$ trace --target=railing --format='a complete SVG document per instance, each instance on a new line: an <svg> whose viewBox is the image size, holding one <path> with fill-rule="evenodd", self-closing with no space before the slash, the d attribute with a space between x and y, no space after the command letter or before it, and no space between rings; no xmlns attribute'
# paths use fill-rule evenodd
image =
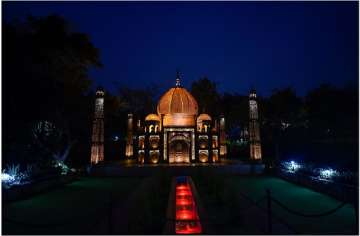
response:
<svg viewBox="0 0 360 236"><path fill-rule="evenodd" d="M273 214L272 210L271 199L271 195L269 190L266 190L266 195L262 197L257 200L254 200L245 194L241 192L236 192L239 194L244 198L248 200L251 204L248 207L244 208L238 210L242 211L246 211L253 207L256 207L261 210L266 214L266 224L267 228L265 233L272 234L273 224L274 223L273 219L277 221L279 223L283 225L291 232L295 234L296 234L300 233L292 226L286 221L276 215ZM267 205L265 206L267 207L263 207L260 203L266 200Z"/></svg>
<svg viewBox="0 0 360 236"><path fill-rule="evenodd" d="M266 213L266 234L274 234L273 230L274 220L275 220L284 225L291 231L295 234L299 234L301 233L287 222L281 218L273 212L273 205L274 203L281 208L291 214L302 217L311 218L315 218L327 216L333 214L342 208L349 203L343 202L333 208L321 213L311 214L306 214L290 208L277 199L271 196L271 192L268 188L266 191L266 195L260 198L259 200L255 201L242 193L240 193L242 196L251 202L251 205L245 208L238 210L245 211L255 206L262 210ZM358 220L358 212L355 206L354 210L356 218L356 223ZM258 204L266 200L266 208Z"/></svg>
<svg viewBox="0 0 360 236"><path fill-rule="evenodd" d="M254 200L242 193L238 193L245 198L251 203L249 205L243 208L237 208L236 211L245 212L255 207L265 213L266 216L264 224L266 225L266 230L264 233L268 234L279 233L279 232L274 231L274 224L280 224L284 226L293 234L299 234L304 233L295 228L285 220L280 217L274 213L273 209L274 203L278 206L289 213L297 216L309 218L315 218L328 216L333 214L348 204L347 202L342 202L335 207L324 212L311 214L308 214L292 209L277 199L271 196L271 191L267 189L266 191L266 195L257 200ZM220 219L213 217L207 217L206 219L192 220L182 220L188 222L198 222L202 224L206 222L208 224L218 224ZM166 218L167 221L177 222L178 220L171 218ZM264 201L266 206L261 205L260 203L264 203ZM224 222L225 224L228 222Z"/></svg>
<svg viewBox="0 0 360 236"><path fill-rule="evenodd" d="M277 222L287 227L288 230L295 234L301 233L287 222L287 221L281 218L273 212L273 205L275 204L287 212L294 215L307 218L315 218L327 216L333 214L348 204L347 202L342 202L335 207L324 212L313 214L308 214L292 209L271 195L271 191L267 189L265 195L257 200L255 200L240 192L236 192L251 203L246 207L235 210L245 212L251 208L256 207L264 212L266 216L266 234L278 233L274 231L274 223ZM114 218L113 211L115 200L110 196L110 201L102 207L101 214L98 210L95 214L97 219L80 225L84 227L89 226L88 230L91 234L95 227L98 227L101 222L106 221L106 228L107 234L114 234ZM55 223L41 223L37 224L19 221L3 217L3 222L8 222L8 223L37 229L42 228L44 229L65 227L73 225L79 225L78 218ZM196 222L212 224L219 223L219 219L215 217L206 218L208 219L193 220L189 220L189 222ZM356 219L356 223L358 223L358 206L354 203L354 210ZM179 221L175 219L167 218L163 221ZM266 200L266 206L260 205ZM355 230L359 229L357 226ZM181 221L187 221L186 219Z"/></svg>

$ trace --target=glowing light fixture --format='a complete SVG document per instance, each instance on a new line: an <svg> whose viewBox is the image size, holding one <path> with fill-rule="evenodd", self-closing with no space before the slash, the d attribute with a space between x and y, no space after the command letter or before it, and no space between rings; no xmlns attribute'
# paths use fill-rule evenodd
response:
<svg viewBox="0 0 360 236"><path fill-rule="evenodd" d="M176 234L198 234L202 233L202 228L199 219L198 213L196 209L196 205L192 193L191 188L186 178L186 182L177 182L176 187L176 221L175 228Z"/></svg>
<svg viewBox="0 0 360 236"><path fill-rule="evenodd" d="M330 168L326 168L328 169L320 169L320 178L325 179L330 179L334 177L339 175L339 173L337 171Z"/></svg>
<svg viewBox="0 0 360 236"><path fill-rule="evenodd" d="M299 170L302 166L296 162L292 160L293 161L287 162L283 162L282 164L286 171L292 173L294 173Z"/></svg>
<svg viewBox="0 0 360 236"><path fill-rule="evenodd" d="M15 177L6 173L1 173L1 181L4 182L11 182L15 181Z"/></svg>

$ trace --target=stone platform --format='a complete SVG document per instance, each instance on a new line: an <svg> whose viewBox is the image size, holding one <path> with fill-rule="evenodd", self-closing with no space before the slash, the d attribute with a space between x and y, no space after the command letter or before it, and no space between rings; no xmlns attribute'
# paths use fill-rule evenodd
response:
<svg viewBox="0 0 360 236"><path fill-rule="evenodd" d="M156 174L163 173L169 174L173 176L188 175L196 174L196 172L203 171L210 171L217 174L236 175L258 175L263 173L264 169L264 164L255 164L243 163L239 161L228 161L219 163L191 164L174 164L170 165L166 164L148 164L140 165L125 161L121 161L117 162L106 162L100 163L96 165L91 168L91 175L96 176L145 176L151 176Z"/></svg>

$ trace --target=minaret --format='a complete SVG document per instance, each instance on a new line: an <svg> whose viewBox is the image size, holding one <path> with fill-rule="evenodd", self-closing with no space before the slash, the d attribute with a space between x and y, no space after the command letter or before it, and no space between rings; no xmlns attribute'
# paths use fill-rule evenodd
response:
<svg viewBox="0 0 360 236"><path fill-rule="evenodd" d="M256 91L251 89L249 97L249 121L250 151L250 159L253 160L261 160L262 158L261 149L260 132L258 116L258 109L256 97Z"/></svg>
<svg viewBox="0 0 360 236"><path fill-rule="evenodd" d="M92 140L91 155L91 164L96 164L99 162L104 160L104 94L105 94L103 89L99 87L96 92L95 108L93 124Z"/></svg>
<svg viewBox="0 0 360 236"><path fill-rule="evenodd" d="M128 158L132 157L133 155L133 116L132 114L128 114L127 132L126 150L125 156Z"/></svg>
<svg viewBox="0 0 360 236"><path fill-rule="evenodd" d="M225 157L227 153L226 143L225 132L225 120L224 116L220 116L220 122L219 126L220 138L219 142L220 146L220 157Z"/></svg>

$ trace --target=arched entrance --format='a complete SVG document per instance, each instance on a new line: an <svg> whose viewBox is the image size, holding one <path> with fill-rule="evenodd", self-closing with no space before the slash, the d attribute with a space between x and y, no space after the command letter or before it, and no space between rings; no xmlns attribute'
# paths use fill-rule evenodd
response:
<svg viewBox="0 0 360 236"><path fill-rule="evenodd" d="M175 133L177 134L173 134L169 141L169 163L190 163L190 140L189 135L181 133Z"/></svg>

